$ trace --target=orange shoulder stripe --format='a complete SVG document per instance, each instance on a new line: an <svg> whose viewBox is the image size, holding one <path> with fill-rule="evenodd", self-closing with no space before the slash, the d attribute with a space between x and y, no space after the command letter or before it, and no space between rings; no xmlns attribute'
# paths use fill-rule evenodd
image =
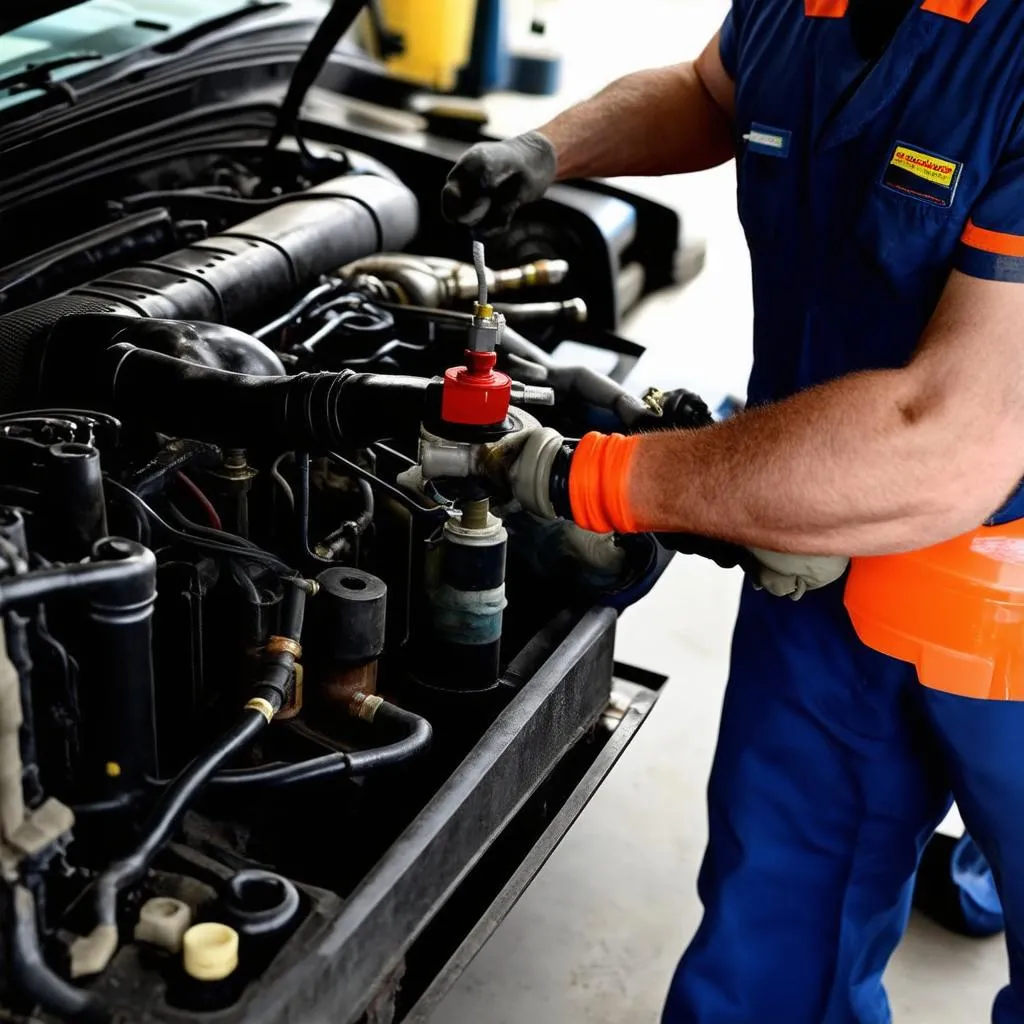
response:
<svg viewBox="0 0 1024 1024"><path fill-rule="evenodd" d="M985 5L988 0L925 0L922 10L941 15L969 24Z"/></svg>
<svg viewBox="0 0 1024 1024"><path fill-rule="evenodd" d="M847 13L850 0L805 0L805 14L809 17L832 18L843 18Z"/></svg>
<svg viewBox="0 0 1024 1024"><path fill-rule="evenodd" d="M971 247L995 255L1024 258L1024 237L1016 235L980 228L970 220L962 236L962 242Z"/></svg>

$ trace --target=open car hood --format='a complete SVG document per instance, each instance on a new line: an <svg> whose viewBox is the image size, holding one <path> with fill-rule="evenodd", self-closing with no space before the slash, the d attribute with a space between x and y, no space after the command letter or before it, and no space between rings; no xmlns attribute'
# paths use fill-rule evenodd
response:
<svg viewBox="0 0 1024 1024"><path fill-rule="evenodd" d="M171 2L147 1L131 4L118 0L51 0L17 0L0 8L0 33L6 33L43 20L59 12L73 8L81 8L81 26L88 25L91 18L101 25L120 11L141 21L155 18L159 21L175 24L182 19L197 20L218 12L218 8L229 9L263 5L249 0L221 0L215 3L203 3L196 0L175 0ZM6 59L6 53L0 48L0 60Z"/></svg>

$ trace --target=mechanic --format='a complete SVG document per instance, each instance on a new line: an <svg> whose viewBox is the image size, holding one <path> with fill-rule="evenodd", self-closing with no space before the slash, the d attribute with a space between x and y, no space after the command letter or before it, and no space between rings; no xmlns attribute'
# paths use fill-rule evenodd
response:
<svg viewBox="0 0 1024 1024"><path fill-rule="evenodd" d="M512 492L530 510L604 532L683 531L756 548L773 571L743 593L709 797L710 841L698 885L706 914L670 988L664 1024L882 1024L891 1020L881 976L905 926L919 853L954 797L1001 884L1013 980L995 1001L997 1024L1024 1023L1024 701L974 700L918 685L914 669L860 644L842 604L845 557L919 550L981 526L1024 518L1024 343L1024 4L1017 0L736 0L719 33L695 62L630 75L531 134L471 148L453 171L442 198L447 217L486 232L504 229L519 204L539 198L551 182L575 177L695 172L738 158L739 211L751 252L755 316L749 411L706 430L586 437L576 447L544 428L496 452L510 460Z"/></svg>

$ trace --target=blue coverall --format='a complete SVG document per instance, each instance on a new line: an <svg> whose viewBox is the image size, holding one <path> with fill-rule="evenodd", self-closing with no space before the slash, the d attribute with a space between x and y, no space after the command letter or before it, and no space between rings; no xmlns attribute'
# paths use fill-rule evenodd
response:
<svg viewBox="0 0 1024 1024"><path fill-rule="evenodd" d="M706 914L671 986L663 1024L882 1024L891 1020L881 976L907 922L919 853L954 798L999 881L1007 927L1012 984L997 997L993 1020L1001 1024L1024 1024L1024 703L973 701L924 689L912 668L867 649L855 637L836 584L792 604L746 588L735 631L730 678L709 791L710 842L698 885ZM855 370L902 366L911 357L952 270L991 280L1024 283L1024 8L1023 0L917 0L880 60L867 66L850 41L846 0L736 0L720 34L722 63L736 82L739 209L752 256L756 351L748 399L761 404ZM1024 517L1020 490L999 513L999 522Z"/></svg>

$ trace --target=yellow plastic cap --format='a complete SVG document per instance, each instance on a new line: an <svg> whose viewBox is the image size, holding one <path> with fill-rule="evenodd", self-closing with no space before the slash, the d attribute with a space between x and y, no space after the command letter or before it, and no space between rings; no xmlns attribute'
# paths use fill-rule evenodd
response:
<svg viewBox="0 0 1024 1024"><path fill-rule="evenodd" d="M209 922L192 926L185 933L183 939L183 966L187 975L201 981L219 981L228 978L238 966L239 935L234 929L224 924Z"/></svg>

